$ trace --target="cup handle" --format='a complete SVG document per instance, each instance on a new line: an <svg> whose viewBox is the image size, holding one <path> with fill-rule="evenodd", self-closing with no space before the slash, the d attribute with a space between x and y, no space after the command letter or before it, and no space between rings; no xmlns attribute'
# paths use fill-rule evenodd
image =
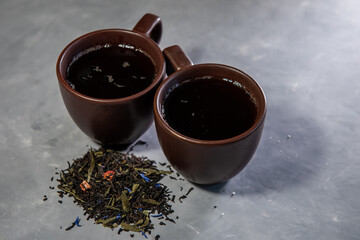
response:
<svg viewBox="0 0 360 240"><path fill-rule="evenodd" d="M162 23L161 18L151 13L147 13L140 19L134 27L132 31L135 32L143 34L151 39L158 44L160 43L162 32Z"/></svg>
<svg viewBox="0 0 360 240"><path fill-rule="evenodd" d="M181 48L181 47L177 45L173 45L173 46L168 47L163 50L163 53L165 57L167 69L167 75L169 75L173 72L189 66L192 66L193 64L189 57L187 55Z"/></svg>

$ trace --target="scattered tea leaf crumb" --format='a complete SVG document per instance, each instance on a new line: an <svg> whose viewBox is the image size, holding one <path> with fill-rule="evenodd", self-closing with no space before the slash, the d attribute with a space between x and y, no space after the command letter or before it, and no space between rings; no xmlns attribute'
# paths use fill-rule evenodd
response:
<svg viewBox="0 0 360 240"><path fill-rule="evenodd" d="M61 191L57 191L57 193L58 193L60 198L63 198L64 194L65 193Z"/></svg>
<svg viewBox="0 0 360 240"><path fill-rule="evenodd" d="M183 201L182 200L188 197L185 195L183 195L179 197L179 202L183 203Z"/></svg>
<svg viewBox="0 0 360 240"><path fill-rule="evenodd" d="M167 217L166 216L166 220L167 220L173 223L176 223L174 220Z"/></svg>
<svg viewBox="0 0 360 240"><path fill-rule="evenodd" d="M194 189L195 188L191 187L186 194L187 197L190 193L190 192L194 190Z"/></svg>

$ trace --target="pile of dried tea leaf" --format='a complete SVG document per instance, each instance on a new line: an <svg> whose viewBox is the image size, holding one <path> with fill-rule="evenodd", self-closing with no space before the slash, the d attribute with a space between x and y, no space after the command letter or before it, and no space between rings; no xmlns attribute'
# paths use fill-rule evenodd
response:
<svg viewBox="0 0 360 240"><path fill-rule="evenodd" d="M155 162L145 157L138 157L132 154L119 152L101 148L97 150L90 149L82 158L75 159L71 165L68 161L68 168L60 172L60 176L58 188L58 192L61 198L64 194L74 198L74 202L79 205L84 209L84 215L88 215L87 219L94 219L96 224L101 224L106 227L115 228L120 226L119 232L126 231L140 232L144 235L151 232L154 227L150 218L159 218L175 222L167 216L173 212L170 202L170 192L168 188L159 182L165 175L173 173L169 166L169 171L160 170L156 167Z"/></svg>

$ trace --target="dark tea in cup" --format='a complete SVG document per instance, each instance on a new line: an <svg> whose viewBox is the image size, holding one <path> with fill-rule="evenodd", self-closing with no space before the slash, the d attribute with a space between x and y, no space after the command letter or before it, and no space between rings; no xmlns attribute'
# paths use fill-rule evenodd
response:
<svg viewBox="0 0 360 240"><path fill-rule="evenodd" d="M61 94L69 114L80 129L95 142L107 147L125 148L136 140L149 128L153 121L152 103L156 90L166 75L164 58L161 50L158 45L162 34L162 23L160 18L153 14L145 14L137 23L132 30L120 29L103 29L88 33L79 37L68 44L61 53L57 61L56 70Z"/></svg>
<svg viewBox="0 0 360 240"><path fill-rule="evenodd" d="M238 135L249 129L254 123L257 112L256 104L251 94L239 83L230 79L211 76L205 76L183 81L174 88L170 90L164 100L162 108L163 117L170 126L175 130L191 138L203 140L218 140L230 138Z"/></svg>
<svg viewBox="0 0 360 240"><path fill-rule="evenodd" d="M143 90L150 85L155 77L155 67L152 59L147 53L130 45L120 44L105 44L90 48L82 52L75 56L68 69L67 74L67 82L74 90L90 97L105 99L112 99L126 97L134 94Z"/></svg>
<svg viewBox="0 0 360 240"><path fill-rule="evenodd" d="M261 88L254 79L240 70L230 66L212 63L198 64L193 65L191 61L179 46L175 45L162 50L167 61L169 70L175 70L161 84L156 93L153 105L156 131L160 145L166 157L177 172L190 181L199 184L215 184L225 182L240 172L248 163L254 154L259 143L264 125L266 113L266 98Z"/></svg>

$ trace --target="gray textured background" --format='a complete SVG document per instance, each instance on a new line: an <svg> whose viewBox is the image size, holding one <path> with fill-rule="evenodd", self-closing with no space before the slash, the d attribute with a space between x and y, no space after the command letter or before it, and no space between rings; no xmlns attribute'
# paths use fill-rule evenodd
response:
<svg viewBox="0 0 360 240"><path fill-rule="evenodd" d="M151 12L162 17L164 30L160 48L178 43L195 63L215 62L234 66L248 73L264 88L268 101L268 115L261 143L251 162L241 173L225 184L213 187L201 188L197 186L183 204L177 203L173 206L179 219L176 224L157 225L149 239L160 233L162 239L320 239L334 239L349 240L360 239L360 145L359 141L360 99L360 2L356 0L288 0L198 0L131 0L75 1L37 0L1 0L0 6L0 239L130 239L129 234L117 235L117 231L112 231L83 218L81 227L68 232L64 231L83 211L65 197L63 205L58 204L59 196L48 186L56 186L50 179L57 168L61 169L67 166L66 161L82 156L90 146L97 147L72 122L62 102L55 73L55 64L60 51L73 39L87 32L104 28L122 28L131 29L144 13ZM135 153L148 156L157 161L165 161L153 126L140 138L149 145L135 148ZM176 192L181 186L188 189L192 184L165 179L165 183ZM48 201L43 202L43 195L47 195ZM134 239L144 239L140 234Z"/></svg>

